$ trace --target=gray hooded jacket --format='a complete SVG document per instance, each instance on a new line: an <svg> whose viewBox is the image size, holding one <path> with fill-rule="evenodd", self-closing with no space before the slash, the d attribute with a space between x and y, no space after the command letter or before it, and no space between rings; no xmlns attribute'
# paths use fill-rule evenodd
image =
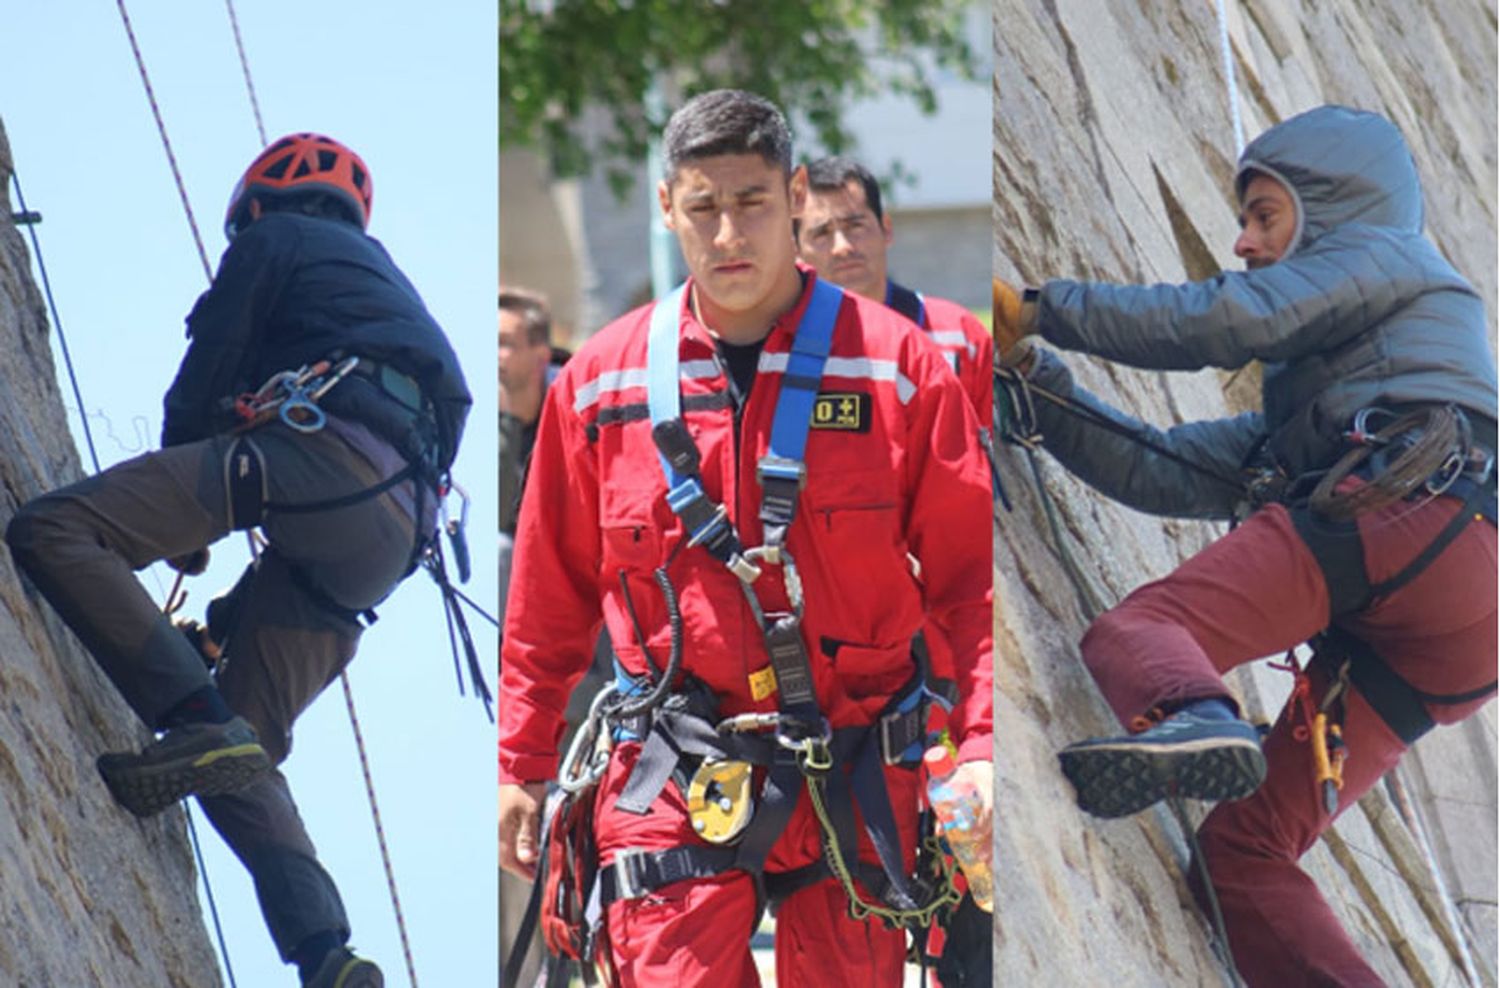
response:
<svg viewBox="0 0 1500 988"><path fill-rule="evenodd" d="M1147 438L1221 475L1235 476L1261 441L1289 476L1329 465L1339 435L1361 407L1453 402L1469 412L1477 433L1493 443L1497 379L1481 299L1422 234L1422 197L1414 163L1400 132L1380 115L1327 105L1290 119L1259 136L1242 154L1236 184L1240 196L1256 171L1274 177L1290 191L1298 213L1292 248L1274 265L1179 286L1120 286L1059 280L1047 283L1038 297L1038 330L1052 344L1150 370L1236 369L1255 359L1264 361L1263 412L1157 430L1110 408L1078 387L1059 358L1042 352L1030 376L1035 383L1083 402ZM1230 517L1244 497L1241 490L1193 471L1042 401L1036 410L1047 447L1064 465L1101 491L1141 511L1190 517Z"/></svg>

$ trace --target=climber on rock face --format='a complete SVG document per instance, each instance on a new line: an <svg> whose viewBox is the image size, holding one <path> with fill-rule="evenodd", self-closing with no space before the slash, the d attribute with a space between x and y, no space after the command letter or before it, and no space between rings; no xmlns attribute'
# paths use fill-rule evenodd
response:
<svg viewBox="0 0 1500 988"><path fill-rule="evenodd" d="M381 245L367 235L372 185L363 161L341 144L313 133L276 140L255 159L232 193L225 228L230 241L214 279L187 317L189 346L164 403L162 447L36 499L19 509L6 534L16 562L87 647L135 712L160 736L141 751L101 756L99 768L116 800L138 816L150 816L190 793L251 874L266 923L284 961L297 964L303 984L320 988L376 988L384 982L377 966L348 950L349 924L334 881L322 868L281 773L275 768L289 753L293 721L353 658L365 615L409 573L435 526L436 483L452 462L471 400L448 340ZM258 525L268 545L230 593L210 607L206 628L187 636L153 602L131 572L163 559L183 572L202 572L210 542ZM223 655L211 675L203 654Z"/></svg>
<svg viewBox="0 0 1500 988"><path fill-rule="evenodd" d="M1185 285L1144 287L1056 281L1022 291L995 280L996 345L1018 388L1033 385L1089 411L1085 416L1038 396L1034 412L1048 451L1092 486L1140 511L1243 522L1162 580L1141 587L1091 625L1080 646L1084 660L1128 734L1070 744L1058 756L1084 810L1106 818L1132 814L1170 795L1222 801L1200 827L1201 846L1237 967L1251 986L1380 984L1297 861L1338 816L1392 768L1408 745L1434 724L1461 721L1493 697L1496 677L1495 372L1482 301L1422 234L1422 204L1415 164L1400 132L1382 116L1329 105L1292 118L1262 134L1243 151L1235 181L1243 231L1233 247L1248 269ZM1148 369L1236 368L1263 360L1263 410L1159 431L1110 408L1078 387L1061 361L1028 338L1034 334L1057 346ZM1220 677L1234 667L1312 639L1316 651L1263 746Z"/></svg>
<svg viewBox="0 0 1500 988"><path fill-rule="evenodd" d="M779 109L754 94L722 89L695 97L673 114L663 137L666 177L657 190L664 221L677 237L691 276L685 287L608 325L578 350L547 393L521 512L502 652L499 746L501 866L528 877L543 859L553 877L569 854L537 833L545 781L559 771L557 744L568 694L590 663L601 621L614 644L618 696L603 695L598 735L613 751L569 792L597 801L582 821L604 911L600 935L620 985L759 985L749 939L766 896L777 903L778 985L901 984L906 937L874 917L851 919L850 893L876 908L905 913L936 902L911 879L918 834L917 767L925 733L927 698L911 642L919 627L947 637L961 694L949 721L963 776L991 793L991 576L988 541L989 485L973 410L939 352L909 322L878 303L842 292L795 263L791 226L806 197L806 173L791 166L790 131ZM821 824L813 803L825 792L830 825Z"/></svg>

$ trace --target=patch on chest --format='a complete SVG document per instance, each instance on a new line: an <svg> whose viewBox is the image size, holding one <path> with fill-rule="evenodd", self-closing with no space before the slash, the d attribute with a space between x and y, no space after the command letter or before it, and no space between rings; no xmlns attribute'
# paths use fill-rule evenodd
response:
<svg viewBox="0 0 1500 988"><path fill-rule="evenodd" d="M809 428L816 429L869 433L871 426L872 408L871 395L863 393L825 393L817 394L814 403Z"/></svg>

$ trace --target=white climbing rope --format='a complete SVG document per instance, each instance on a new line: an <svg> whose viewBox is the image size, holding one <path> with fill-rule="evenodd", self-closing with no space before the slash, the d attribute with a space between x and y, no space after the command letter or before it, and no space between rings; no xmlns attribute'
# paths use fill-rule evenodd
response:
<svg viewBox="0 0 1500 988"><path fill-rule="evenodd" d="M1221 57L1226 81L1227 97L1232 126L1235 156L1236 160L1244 147L1243 129L1239 109L1238 91L1227 21L1226 0L1216 0L1216 6Z"/></svg>

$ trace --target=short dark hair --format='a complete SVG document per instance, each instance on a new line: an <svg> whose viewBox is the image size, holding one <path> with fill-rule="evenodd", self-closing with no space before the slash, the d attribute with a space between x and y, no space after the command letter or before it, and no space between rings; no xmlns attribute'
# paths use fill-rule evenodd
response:
<svg viewBox="0 0 1500 988"><path fill-rule="evenodd" d="M502 287L498 295L498 310L512 312L521 319L527 342L531 345L550 345L551 327L550 307L546 296L524 288Z"/></svg>
<svg viewBox="0 0 1500 988"><path fill-rule="evenodd" d="M671 115L663 135L664 175L670 185L680 166L688 161L726 154L758 154L767 164L778 166L786 176L792 172L791 133L785 117L775 105L761 96L739 90L722 89L704 93L692 98Z"/></svg>
<svg viewBox="0 0 1500 988"><path fill-rule="evenodd" d="M807 167L809 190L820 192L841 192L849 182L858 182L864 191L866 201L878 223L884 220L880 186L875 176L863 165L852 159L841 156L831 156L810 163Z"/></svg>
<svg viewBox="0 0 1500 988"><path fill-rule="evenodd" d="M364 230L364 224L350 203L342 197L313 190L303 190L276 194L268 194L258 191L249 197L259 201L262 213L286 212L346 222ZM248 214L248 200L242 208Z"/></svg>

